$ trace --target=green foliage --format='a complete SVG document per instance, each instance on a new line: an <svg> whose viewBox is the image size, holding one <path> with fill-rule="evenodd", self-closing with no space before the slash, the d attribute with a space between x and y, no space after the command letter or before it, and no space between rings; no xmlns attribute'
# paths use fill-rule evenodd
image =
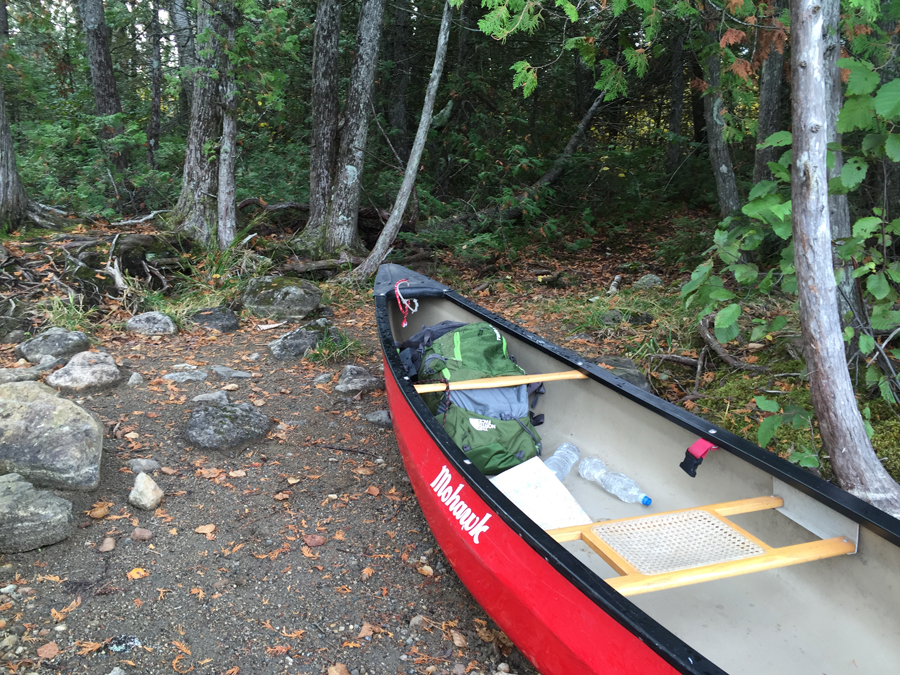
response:
<svg viewBox="0 0 900 675"><path fill-rule="evenodd" d="M53 326L63 328L70 331L81 331L89 334L93 332L100 317L100 311L98 307L90 307L86 305L82 297L77 296L64 298L56 296L41 302L39 308L44 314L48 323Z"/></svg>
<svg viewBox="0 0 900 675"><path fill-rule="evenodd" d="M338 329L332 326L324 329L324 336L314 349L308 352L304 358L311 362L325 364L352 359L365 355L366 351L362 344L354 340Z"/></svg>

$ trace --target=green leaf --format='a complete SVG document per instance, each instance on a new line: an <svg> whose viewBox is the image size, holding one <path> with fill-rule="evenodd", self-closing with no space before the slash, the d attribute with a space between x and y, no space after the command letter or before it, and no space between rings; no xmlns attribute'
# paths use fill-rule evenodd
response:
<svg viewBox="0 0 900 675"><path fill-rule="evenodd" d="M761 196L771 194L777 191L777 183L773 181L762 180L753 187L749 195L749 200L753 200Z"/></svg>
<svg viewBox="0 0 900 675"><path fill-rule="evenodd" d="M880 271L868 277L866 284L867 289L876 299L880 300L886 297L891 291L889 283L883 272Z"/></svg>
<svg viewBox="0 0 900 675"><path fill-rule="evenodd" d="M681 297L684 298L702 285L708 278L712 270L713 266L712 262L699 265L692 273L690 281L681 288Z"/></svg>
<svg viewBox="0 0 900 675"><path fill-rule="evenodd" d="M841 179L844 186L850 190L854 189L862 183L867 173L868 165L863 159L856 157L851 157L843 166L841 172Z"/></svg>
<svg viewBox="0 0 900 675"><path fill-rule="evenodd" d="M767 447L774 436L777 427L781 425L782 421L782 415L772 415L763 420L758 430L758 444L762 447Z"/></svg>
<svg viewBox="0 0 900 675"><path fill-rule="evenodd" d="M854 95L864 95L869 94L875 90L879 83L879 75L875 72L871 63L850 58L843 58L838 60L838 67L850 70L850 77L848 83L846 94L849 96Z"/></svg>
<svg viewBox="0 0 900 675"><path fill-rule="evenodd" d="M883 118L890 120L900 115L900 78L887 83L881 87L875 97L874 102L875 111Z"/></svg>
<svg viewBox="0 0 900 675"><path fill-rule="evenodd" d="M732 292L724 288L717 288L710 292L708 296L710 300L724 301L732 299L736 297Z"/></svg>
<svg viewBox="0 0 900 675"><path fill-rule="evenodd" d="M790 182L790 171L783 165L776 162L768 162L767 164L774 177L784 182Z"/></svg>
<svg viewBox="0 0 900 675"><path fill-rule="evenodd" d="M874 102L871 96L852 96L847 98L840 112L837 123L836 128L839 133L846 133L858 129L870 129L874 128Z"/></svg>
<svg viewBox="0 0 900 675"><path fill-rule="evenodd" d="M867 356L873 352L875 348L875 342L874 337L865 333L860 335L859 342L859 348L862 353Z"/></svg>
<svg viewBox="0 0 900 675"><path fill-rule="evenodd" d="M513 88L521 87L523 90L523 95L525 99L534 91L537 85L537 68L533 67L526 61L519 61L509 68L515 72L513 83Z"/></svg>
<svg viewBox="0 0 900 675"><path fill-rule="evenodd" d="M843 332L843 337L844 341L848 343L852 340L855 335L855 329L851 326L847 326Z"/></svg>
<svg viewBox="0 0 900 675"><path fill-rule="evenodd" d="M741 309L739 304L733 303L720 310L716 315L714 325L716 338L722 343L726 343L736 338L739 333L739 329L737 320L740 315Z"/></svg>
<svg viewBox="0 0 900 675"><path fill-rule="evenodd" d="M888 134L884 147L885 153L893 162L900 162L900 134Z"/></svg>
<svg viewBox="0 0 900 675"><path fill-rule="evenodd" d="M774 400L761 395L759 396L755 396L755 399L758 409L766 412L775 413L779 412L780 408L779 404Z"/></svg>
<svg viewBox="0 0 900 675"><path fill-rule="evenodd" d="M787 324L787 317L781 315L776 317L770 322L769 329L772 332L776 332L782 330Z"/></svg>
<svg viewBox="0 0 900 675"><path fill-rule="evenodd" d="M862 152L865 154L873 154L878 155L883 147L887 137L887 134L877 133L872 133L865 136L861 145Z"/></svg>
<svg viewBox="0 0 900 675"><path fill-rule="evenodd" d="M741 264L735 266L733 270L736 281L743 284L754 283L757 279L759 274L758 267L754 264Z"/></svg>
<svg viewBox="0 0 900 675"><path fill-rule="evenodd" d="M871 216L858 219L853 227L853 236L864 239L870 237L874 232L880 228L883 222L881 218Z"/></svg>
<svg viewBox="0 0 900 675"><path fill-rule="evenodd" d="M758 150L769 147L780 147L792 145L792 136L790 131L779 131L772 134L761 143L757 145Z"/></svg>
<svg viewBox="0 0 900 675"><path fill-rule="evenodd" d="M810 453L803 453L798 462L797 462L799 466L807 468L817 468L819 465L819 460L814 454ZM791 457L801 453L792 453Z"/></svg>
<svg viewBox="0 0 900 675"><path fill-rule="evenodd" d="M572 23L576 23L579 18L577 10L575 6L568 0L556 0L556 6L562 8L565 13L567 17Z"/></svg>

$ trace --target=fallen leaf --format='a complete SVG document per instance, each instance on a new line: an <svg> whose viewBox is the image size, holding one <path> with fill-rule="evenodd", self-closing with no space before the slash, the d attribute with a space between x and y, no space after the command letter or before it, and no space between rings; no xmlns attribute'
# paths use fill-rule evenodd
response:
<svg viewBox="0 0 900 675"><path fill-rule="evenodd" d="M367 622L364 622L357 637L357 639L368 637L376 633L381 633L382 629Z"/></svg>
<svg viewBox="0 0 900 675"><path fill-rule="evenodd" d="M431 577L434 573L432 568L426 564L422 564L416 569L420 574L427 577Z"/></svg>
<svg viewBox="0 0 900 675"><path fill-rule="evenodd" d="M371 475L375 472L373 468L367 467L358 467L354 469L353 468L353 472L360 475Z"/></svg>
<svg viewBox="0 0 900 675"><path fill-rule="evenodd" d="M129 432L124 435L124 437L130 439L134 439L139 438L139 434L135 432Z"/></svg>
<svg viewBox="0 0 900 675"><path fill-rule="evenodd" d="M304 557L315 559L319 557L317 553L314 553L308 546L304 546L301 548L301 552Z"/></svg>
<svg viewBox="0 0 900 675"><path fill-rule="evenodd" d="M260 407L264 406L266 402L265 401L264 399L255 399L251 401L255 407Z"/></svg>
<svg viewBox="0 0 900 675"><path fill-rule="evenodd" d="M208 524L206 525L202 525L195 528L194 532L196 533L203 534L207 535L213 533L216 529L216 524Z"/></svg>
<svg viewBox="0 0 900 675"><path fill-rule="evenodd" d="M88 512L89 517L96 520L102 519L109 514L109 505L105 504L95 508Z"/></svg>
<svg viewBox="0 0 900 675"><path fill-rule="evenodd" d="M467 648L467 640L465 636L461 633L455 629L451 629L450 633L452 641L455 646L459 648Z"/></svg>
<svg viewBox="0 0 900 675"><path fill-rule="evenodd" d="M235 391L239 389L238 385L234 383L230 383L225 385L221 388L225 391Z"/></svg>
<svg viewBox="0 0 900 675"><path fill-rule="evenodd" d="M191 655L191 651L189 647L183 643L177 641L173 641L172 645L174 645L176 649L189 656Z"/></svg>
<svg viewBox="0 0 900 675"><path fill-rule="evenodd" d="M361 579L366 580L370 578L374 573L374 569L371 568L371 567L367 567L362 570L361 575Z"/></svg>
<svg viewBox="0 0 900 675"><path fill-rule="evenodd" d="M350 675L346 665L339 663L328 668L327 675Z"/></svg>
<svg viewBox="0 0 900 675"><path fill-rule="evenodd" d="M148 577L151 574L142 568L138 567L133 569L127 573L127 578L131 580L136 580Z"/></svg>
<svg viewBox="0 0 900 675"><path fill-rule="evenodd" d="M380 492L379 488L375 486L370 486L366 489L366 493L372 496L377 496L381 493Z"/></svg>
<svg viewBox="0 0 900 675"><path fill-rule="evenodd" d="M233 470L235 471L230 471L228 475L233 478L244 477L246 476L246 472L243 470Z"/></svg>
<svg viewBox="0 0 900 675"><path fill-rule="evenodd" d="M173 475L177 474L177 470L170 467L162 467L160 470L163 474L168 475Z"/></svg>
<svg viewBox="0 0 900 675"><path fill-rule="evenodd" d="M294 485L300 482L301 479L297 477L291 476L287 478L287 481L289 485Z"/></svg>
<svg viewBox="0 0 900 675"><path fill-rule="evenodd" d="M310 547L316 547L321 546L327 542L327 538L321 535L304 535L303 539L306 544Z"/></svg>
<svg viewBox="0 0 900 675"><path fill-rule="evenodd" d="M58 646L54 641L41 646L37 650L37 655L42 659L52 659L59 654L60 650Z"/></svg>
<svg viewBox="0 0 900 675"><path fill-rule="evenodd" d="M201 477L206 478L215 478L222 474L223 470L216 468L210 468L208 469L202 469L199 473Z"/></svg>
<svg viewBox="0 0 900 675"><path fill-rule="evenodd" d="M281 501L283 501L289 499L291 495L291 493L287 491L282 491L274 495L274 499Z"/></svg>
<svg viewBox="0 0 900 675"><path fill-rule="evenodd" d="M198 600L202 600L206 595L204 591L201 589L196 587L191 589L190 594L198 596Z"/></svg>

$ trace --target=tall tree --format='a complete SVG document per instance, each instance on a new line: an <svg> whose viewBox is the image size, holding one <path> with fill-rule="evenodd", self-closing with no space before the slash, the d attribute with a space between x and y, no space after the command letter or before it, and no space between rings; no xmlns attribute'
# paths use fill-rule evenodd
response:
<svg viewBox="0 0 900 675"><path fill-rule="evenodd" d="M208 245L212 239L212 232L217 223L218 164L213 149L221 137L222 113L218 89L218 68L222 58L222 47L219 37L224 31L221 20L214 8L205 2L200 2L197 14L198 39L203 38L205 42L197 54L193 91L190 126L187 139L181 194L170 218L170 223L175 230L204 245Z"/></svg>
<svg viewBox="0 0 900 675"><path fill-rule="evenodd" d="M225 33L219 70L219 80L220 98L223 111L222 133L219 144L218 183L217 205L218 209L218 220L217 237L220 250L227 249L235 239L237 228L235 166L237 151L237 96L238 92L232 59L234 48L236 29L241 20L240 12L232 1L221 1L218 7L224 26Z"/></svg>
<svg viewBox="0 0 900 675"><path fill-rule="evenodd" d="M392 20L386 41L388 53L386 55L392 63L388 89L386 117L388 122L393 129L391 136L391 142L394 149L404 162L409 156L410 144L407 114L407 96L409 85L411 68L409 43L412 36L409 28L411 8L409 0L395 4Z"/></svg>
<svg viewBox="0 0 900 675"><path fill-rule="evenodd" d="M194 70L196 63L196 58L194 32L191 22L191 17L187 9L186 0L170 0L169 9L178 55L178 62L180 67L183 105L184 110L189 113L192 107L192 102L194 82Z"/></svg>
<svg viewBox="0 0 900 675"><path fill-rule="evenodd" d="M362 281L373 275L387 254L400 228L403 216L411 194L414 189L420 161L431 123L434 105L447 51L452 15L452 8L450 2L446 2L444 8L433 67L427 88L416 136L407 164L403 182L397 196L389 219L372 251L362 265L355 269L351 275L352 280Z"/></svg>
<svg viewBox="0 0 900 675"><path fill-rule="evenodd" d="M158 7L155 0L151 4L151 11L150 34L152 49L152 53L150 61L151 87L151 107L147 130L147 148L148 164L152 169L156 169L156 163L155 154L158 147L160 135L160 119L162 84L161 34L158 13Z"/></svg>
<svg viewBox="0 0 900 675"><path fill-rule="evenodd" d="M319 0L317 7L313 50L312 117L312 135L310 151L310 212L306 227L298 238L298 242L314 251L321 247L327 220L337 156L338 139L339 91L339 48L341 5L340 0Z"/></svg>
<svg viewBox="0 0 900 675"><path fill-rule="evenodd" d="M324 251L331 254L344 250L362 250L357 228L362 174L368 133L370 98L373 88L385 0L363 0L357 32L357 48L352 67L350 85L344 110L344 123L338 155L335 182L332 193L325 236Z"/></svg>
<svg viewBox="0 0 900 675"><path fill-rule="evenodd" d="M764 28L757 31L756 59L760 61L757 141L759 145L772 134L782 129L781 110L781 95L783 87L784 53L787 35L776 18L767 17ZM753 183L763 180L772 180L772 174L767 164L777 159L778 147L769 146L755 150ZM775 0L772 11L776 12L784 9L786 0Z"/></svg>
<svg viewBox="0 0 900 675"><path fill-rule="evenodd" d="M704 94L704 112L707 134L707 143L713 172L716 184L720 215L726 216L741 208L741 203L729 148L723 134L725 123L723 116L724 103L722 95L721 76L721 57L716 30L712 30L707 33L710 39L709 54L705 63L706 90Z"/></svg>
<svg viewBox="0 0 900 675"><path fill-rule="evenodd" d="M684 100L684 43L686 31L681 30L672 38L671 59L671 70L670 109L668 121L668 128L670 139L667 154L666 164L668 173L674 173L678 168L683 152L683 145L680 139L682 135L682 124Z"/></svg>
<svg viewBox="0 0 900 675"><path fill-rule="evenodd" d="M79 0L79 8L85 35L95 103L98 116L107 117L122 114L122 108L114 74L109 43L109 33L105 18L103 0ZM124 151L113 151L111 155L116 167L121 171L127 167L128 161ZM108 128L107 136L112 137L121 133L124 128L120 121L115 121Z"/></svg>
<svg viewBox="0 0 900 675"><path fill-rule="evenodd" d="M810 391L822 438L836 475L843 488L895 516L900 516L900 485L894 482L877 457L866 433L845 362L831 248L827 164L829 85L831 74L826 68L825 36L838 33L839 0L791 0L793 139L792 184L792 221L795 264L806 365L810 375Z"/></svg>

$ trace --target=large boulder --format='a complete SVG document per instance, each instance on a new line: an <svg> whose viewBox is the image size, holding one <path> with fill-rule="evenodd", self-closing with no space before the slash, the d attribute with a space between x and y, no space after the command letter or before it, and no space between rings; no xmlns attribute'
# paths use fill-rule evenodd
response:
<svg viewBox="0 0 900 675"><path fill-rule="evenodd" d="M64 367L54 372L45 379L46 384L60 390L64 393L80 393L90 391L96 391L116 385L121 377L119 370L113 357L105 352L88 351L79 353L72 357Z"/></svg>
<svg viewBox="0 0 900 675"><path fill-rule="evenodd" d="M185 435L190 442L204 449L226 449L264 437L271 427L271 421L248 403L240 403L217 406L205 407L193 412L186 426Z"/></svg>
<svg viewBox="0 0 900 675"><path fill-rule="evenodd" d="M43 357L47 356L58 357L68 357L81 352L89 350L91 346L90 341L84 333L79 331L70 331L57 327L52 327L35 337L20 344L15 347L15 354L17 358L23 358L32 363L40 363Z"/></svg>
<svg viewBox="0 0 900 675"><path fill-rule="evenodd" d="M213 307L202 309L190 317L194 322L208 329L213 329L225 333L230 333L238 330L240 323L238 316L231 310L226 307Z"/></svg>
<svg viewBox="0 0 900 675"><path fill-rule="evenodd" d="M607 366L610 373L650 393L654 393L652 388L643 373L631 359L625 357L609 355L602 355L598 357L587 359L589 361L601 365Z"/></svg>
<svg viewBox="0 0 900 675"><path fill-rule="evenodd" d="M310 331L300 327L267 344L267 348L269 352L275 359L282 360L300 359L309 351L315 348L324 336L322 332L314 330Z"/></svg>
<svg viewBox="0 0 900 675"><path fill-rule="evenodd" d="M18 473L36 486L77 490L93 490L98 486L103 434L102 425L96 417L70 400L59 397L58 392L38 382L18 382L0 385L0 473Z"/></svg>
<svg viewBox="0 0 900 675"><path fill-rule="evenodd" d="M362 367L349 364L341 372L338 383L335 387L335 391L351 395L358 395L362 393L384 389L385 385L384 380L373 375L369 371Z"/></svg>
<svg viewBox="0 0 900 675"><path fill-rule="evenodd" d="M11 473L0 477L0 553L14 553L28 551L53 544L65 539L71 534L73 518L71 502L46 491L38 491L18 473Z"/></svg>
<svg viewBox="0 0 900 675"><path fill-rule="evenodd" d="M151 336L168 335L173 335L178 333L178 327L170 317L163 313L154 311L140 314L134 316L127 321L125 325L126 330L139 334Z"/></svg>
<svg viewBox="0 0 900 675"><path fill-rule="evenodd" d="M298 321L304 318L318 307L322 294L317 286L306 280L286 277L263 276L251 281L242 298L243 306L257 316L280 320Z"/></svg>

